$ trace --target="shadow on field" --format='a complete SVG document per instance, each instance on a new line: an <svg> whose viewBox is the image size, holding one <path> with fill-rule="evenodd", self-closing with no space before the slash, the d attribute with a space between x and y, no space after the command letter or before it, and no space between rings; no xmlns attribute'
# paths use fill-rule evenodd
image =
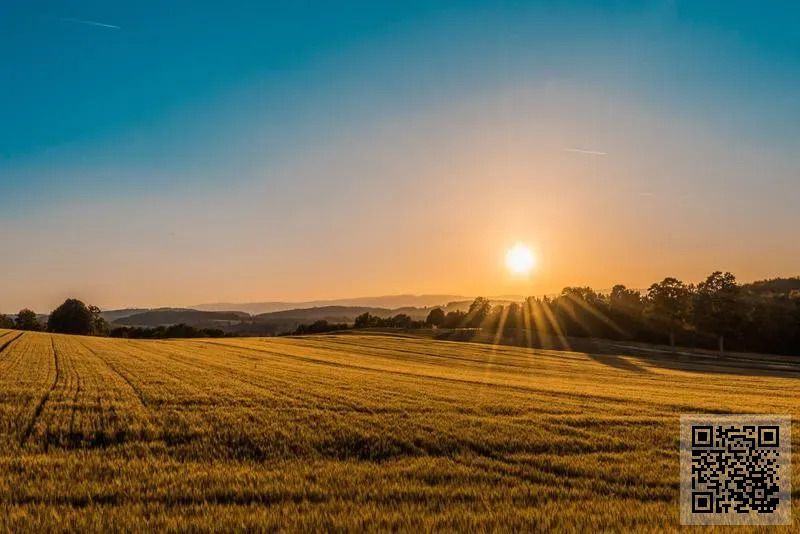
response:
<svg viewBox="0 0 800 534"><path fill-rule="evenodd" d="M630 361L629 359L619 355L610 355L591 353L587 356L592 360L601 364L621 370L626 371L646 374L651 373L647 369Z"/></svg>
<svg viewBox="0 0 800 534"><path fill-rule="evenodd" d="M667 349L613 344L611 350L629 355L651 366L683 371L699 373L724 374L767 377L800 378L800 359L785 356L749 354L711 354L681 349Z"/></svg>
<svg viewBox="0 0 800 534"><path fill-rule="evenodd" d="M562 350L587 354L591 359L608 366L633 372L648 373L648 369L630 360L635 360L646 366L698 373L727 374L746 376L800 378L800 358L788 356L739 353L723 354L685 348L678 348L586 338L541 338L535 335L523 342L513 336L495 340L491 335L479 331L456 330L435 333L431 338L444 341L472 342L524 347L535 349Z"/></svg>

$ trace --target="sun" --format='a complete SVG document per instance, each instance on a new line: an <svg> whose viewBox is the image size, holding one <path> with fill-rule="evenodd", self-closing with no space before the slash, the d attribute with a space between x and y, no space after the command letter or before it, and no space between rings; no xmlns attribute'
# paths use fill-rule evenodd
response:
<svg viewBox="0 0 800 534"><path fill-rule="evenodd" d="M520 243L517 243L506 252L506 265L510 272L516 274L528 274L533 268L535 266L536 260L534 255L530 248Z"/></svg>

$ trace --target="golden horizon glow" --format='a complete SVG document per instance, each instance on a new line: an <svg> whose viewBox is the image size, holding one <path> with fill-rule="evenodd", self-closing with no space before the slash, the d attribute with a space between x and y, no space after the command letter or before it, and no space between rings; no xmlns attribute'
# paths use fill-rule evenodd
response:
<svg viewBox="0 0 800 534"><path fill-rule="evenodd" d="M518 242L506 252L506 265L511 273L520 275L529 273L536 266L536 259L531 249L523 244Z"/></svg>

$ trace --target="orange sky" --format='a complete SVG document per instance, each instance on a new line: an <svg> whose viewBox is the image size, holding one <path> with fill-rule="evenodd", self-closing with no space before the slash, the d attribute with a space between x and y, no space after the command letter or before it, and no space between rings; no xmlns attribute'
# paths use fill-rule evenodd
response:
<svg viewBox="0 0 800 534"><path fill-rule="evenodd" d="M415 114L369 121L312 145L282 161L231 170L246 177L221 190L201 187L167 194L70 202L29 219L6 223L2 243L4 271L0 281L0 310L10 312L26 305L45 312L69 295L106 307L186 305L218 301L301 300L408 293L450 293L466 295L537 294L556 292L568 285L644 287L668 275L696 282L713 270L730 270L743 280L799 273L800 247L794 247L796 199L789 195L792 178L800 175L797 161L753 143L746 143L688 120L671 118L612 94L579 92L567 85L553 82L544 85L512 87L483 94ZM531 245L539 258L538 269L526 280L510 278L504 266L505 250L519 240ZM571 148L600 151L603 155L564 150ZM768 186L760 180L765 174L774 177Z"/></svg>

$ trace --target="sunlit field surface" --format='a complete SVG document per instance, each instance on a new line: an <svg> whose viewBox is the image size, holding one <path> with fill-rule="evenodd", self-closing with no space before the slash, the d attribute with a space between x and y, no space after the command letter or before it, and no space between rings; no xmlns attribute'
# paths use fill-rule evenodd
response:
<svg viewBox="0 0 800 534"><path fill-rule="evenodd" d="M23 531L69 530L96 531L161 529L333 531L386 530L643 530L678 528L680 412L787 413L800 418L799 369L788 359L731 359L711 364L684 356L633 357L593 355L383 335L338 335L297 338L136 341L0 331L0 530Z"/></svg>

